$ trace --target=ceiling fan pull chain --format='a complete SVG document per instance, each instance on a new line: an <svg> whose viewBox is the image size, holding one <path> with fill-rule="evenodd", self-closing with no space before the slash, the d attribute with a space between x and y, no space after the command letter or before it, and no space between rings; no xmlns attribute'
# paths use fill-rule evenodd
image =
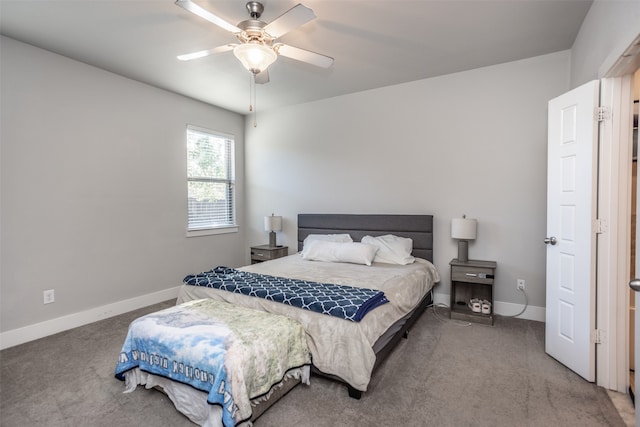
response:
<svg viewBox="0 0 640 427"><path fill-rule="evenodd" d="M253 97L254 85L254 77L252 73L249 74L250 78L250 93L249 112L252 112L253 110L253 101L254 95Z"/></svg>
<svg viewBox="0 0 640 427"><path fill-rule="evenodd" d="M255 74L252 73L252 78L253 100L253 128L257 127L257 114L256 95Z"/></svg>

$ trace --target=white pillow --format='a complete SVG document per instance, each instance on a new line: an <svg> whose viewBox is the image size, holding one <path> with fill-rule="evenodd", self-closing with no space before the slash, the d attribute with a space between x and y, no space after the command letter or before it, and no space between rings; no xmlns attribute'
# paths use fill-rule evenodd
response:
<svg viewBox="0 0 640 427"><path fill-rule="evenodd" d="M376 254L378 247L362 243L352 242L336 242L321 240L312 240L301 254L303 259L330 262L341 262L358 264L362 264L370 266Z"/></svg>
<svg viewBox="0 0 640 427"><path fill-rule="evenodd" d="M405 265L413 263L416 259L411 254L413 246L412 239L397 236L388 234L390 235L378 236L379 237L366 236L362 238L361 242L365 244L376 246L378 250L374 259L375 262Z"/></svg>
<svg viewBox="0 0 640 427"><path fill-rule="evenodd" d="M310 234L304 239L303 244L302 255L304 255L307 249L307 247L312 241L316 241L321 240L319 241L342 242L353 242L353 241L350 235L345 233L346 234Z"/></svg>

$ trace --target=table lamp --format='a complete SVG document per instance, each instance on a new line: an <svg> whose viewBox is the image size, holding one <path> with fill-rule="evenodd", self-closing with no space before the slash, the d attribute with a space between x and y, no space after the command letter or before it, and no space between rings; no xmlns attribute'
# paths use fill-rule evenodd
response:
<svg viewBox="0 0 640 427"><path fill-rule="evenodd" d="M276 247L276 231L282 231L282 216L276 216L273 214L270 216L264 216L264 225L265 231L269 231L269 247Z"/></svg>
<svg viewBox="0 0 640 427"><path fill-rule="evenodd" d="M476 240L477 230L477 219L467 219L465 214L462 218L452 218L451 233L452 238L458 240L458 262L468 262L468 240Z"/></svg>

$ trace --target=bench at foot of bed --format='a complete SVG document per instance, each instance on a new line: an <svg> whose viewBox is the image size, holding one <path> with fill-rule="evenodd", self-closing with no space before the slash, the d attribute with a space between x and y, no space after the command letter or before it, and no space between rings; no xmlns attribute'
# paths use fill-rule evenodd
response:
<svg viewBox="0 0 640 427"><path fill-rule="evenodd" d="M160 388L170 397L177 409L199 425L234 425L256 419L266 408L259 408L254 405L269 401L269 406L300 381L309 382L310 353L307 345L305 331L299 323L288 318L209 299L189 302L141 317L131 323L115 371L117 378L125 381L125 392L132 392L139 385Z"/></svg>

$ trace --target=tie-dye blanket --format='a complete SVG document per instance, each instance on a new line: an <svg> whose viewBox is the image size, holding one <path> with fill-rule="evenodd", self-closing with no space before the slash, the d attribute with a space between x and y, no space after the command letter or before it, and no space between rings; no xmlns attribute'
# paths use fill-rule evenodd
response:
<svg viewBox="0 0 640 427"><path fill-rule="evenodd" d="M223 406L222 419L224 427L231 427L251 417L251 399L267 393L273 385L282 380L287 370L311 363L304 330L300 324L284 316L265 313L219 301L204 299L189 302L141 317L131 322L115 371L116 378L127 381L127 392L133 391L138 384L129 384L126 373L135 368L189 385L208 394L208 403Z"/></svg>
<svg viewBox="0 0 640 427"><path fill-rule="evenodd" d="M388 302L383 292L377 290L340 285L323 283L272 276L242 271L226 267L217 267L212 270L195 275L189 275L184 278L183 282L188 285L209 287L252 296L259 297L304 309L341 318L352 321L359 322L370 311L379 306Z"/></svg>

